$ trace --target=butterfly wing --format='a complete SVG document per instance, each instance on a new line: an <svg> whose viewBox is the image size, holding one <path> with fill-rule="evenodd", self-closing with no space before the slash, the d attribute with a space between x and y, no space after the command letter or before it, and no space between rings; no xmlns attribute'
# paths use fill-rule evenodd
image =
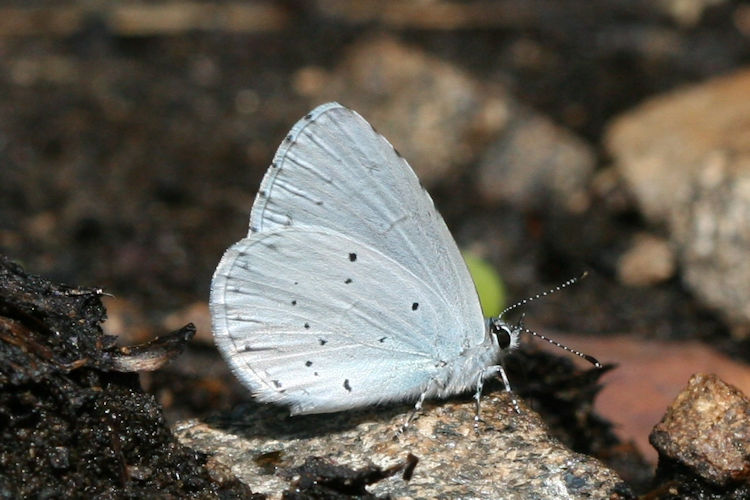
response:
<svg viewBox="0 0 750 500"><path fill-rule="evenodd" d="M328 103L318 107L297 123L284 140L263 180L251 213L250 233L290 226L324 228L347 236L380 251L407 269L442 296L466 325L461 333L437 331L432 333L459 351L467 344L474 346L484 341L484 321L474 284L452 236L430 197L409 165L383 136L377 133L369 123L357 113L337 103Z"/></svg>
<svg viewBox="0 0 750 500"><path fill-rule="evenodd" d="M233 246L226 252L215 273L211 299L215 339L238 377L246 383L259 400L288 405L293 413L314 413L335 411L419 395L452 353L435 333L460 335L463 327L447 302L411 271L376 249L343 235L328 230L289 227L253 234Z"/></svg>
<svg viewBox="0 0 750 500"><path fill-rule="evenodd" d="M293 413L328 412L419 395L442 367L483 342L486 331L474 285L455 243L431 199L405 160L359 114L335 103L320 106L296 124L279 149L263 181L251 213L249 236L228 250L216 270L210 295L215 339L236 373L260 399L289 405Z"/></svg>

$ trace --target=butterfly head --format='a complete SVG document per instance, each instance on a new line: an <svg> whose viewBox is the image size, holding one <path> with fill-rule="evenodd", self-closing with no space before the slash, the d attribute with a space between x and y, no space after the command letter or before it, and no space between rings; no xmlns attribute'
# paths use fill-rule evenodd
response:
<svg viewBox="0 0 750 500"><path fill-rule="evenodd" d="M488 322L490 333L497 342L501 350L506 350L515 348L518 344L518 340L521 333L525 333L537 337L562 349L578 356L586 360L598 368L602 368L602 364L594 357L571 348L525 327L523 323L523 314L516 324L511 324L502 319L504 314L519 307L561 290L575 283L586 276L586 272L581 275L571 279L552 289L520 301L508 307L498 316L494 318L490 318Z"/></svg>

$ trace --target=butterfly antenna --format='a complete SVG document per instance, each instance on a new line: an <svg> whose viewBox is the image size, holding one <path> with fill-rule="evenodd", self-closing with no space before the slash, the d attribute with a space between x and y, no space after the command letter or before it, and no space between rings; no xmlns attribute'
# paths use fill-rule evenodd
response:
<svg viewBox="0 0 750 500"><path fill-rule="evenodd" d="M557 292L574 284L583 279L587 276L588 272L584 271L580 275L567 280L567 281L548 290L517 302L504 309L498 316L498 318L502 318L506 313L531 302Z"/></svg>
<svg viewBox="0 0 750 500"><path fill-rule="evenodd" d="M559 342L545 336L527 328L521 326L521 331L537 337L566 351L576 355L584 359L589 362L597 368L602 368L602 364L594 357L576 350L564 345Z"/></svg>

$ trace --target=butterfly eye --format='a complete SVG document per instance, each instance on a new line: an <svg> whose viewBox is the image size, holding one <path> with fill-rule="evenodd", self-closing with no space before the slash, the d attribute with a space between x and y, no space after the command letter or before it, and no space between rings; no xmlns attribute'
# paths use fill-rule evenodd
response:
<svg viewBox="0 0 750 500"><path fill-rule="evenodd" d="M505 349L509 347L511 343L511 332L509 327L505 323L496 320L492 322L490 327L492 332L496 337L500 348Z"/></svg>

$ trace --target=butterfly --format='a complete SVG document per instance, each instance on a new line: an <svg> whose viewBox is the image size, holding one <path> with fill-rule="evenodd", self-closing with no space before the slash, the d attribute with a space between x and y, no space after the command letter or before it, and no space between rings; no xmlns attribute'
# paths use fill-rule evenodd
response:
<svg viewBox="0 0 750 500"><path fill-rule="evenodd" d="M536 333L498 318L484 319L475 286L454 240L433 201L403 157L359 114L335 102L317 107L294 125L277 151L261 184L251 211L248 235L225 251L212 279L210 305L215 342L235 373L259 401L287 406L292 414L327 413L397 401L414 400L418 410L426 398L441 398L475 389L478 404L483 382L496 374L510 387L500 362L503 353L517 346L521 332ZM597 364L591 357L561 346Z"/></svg>

